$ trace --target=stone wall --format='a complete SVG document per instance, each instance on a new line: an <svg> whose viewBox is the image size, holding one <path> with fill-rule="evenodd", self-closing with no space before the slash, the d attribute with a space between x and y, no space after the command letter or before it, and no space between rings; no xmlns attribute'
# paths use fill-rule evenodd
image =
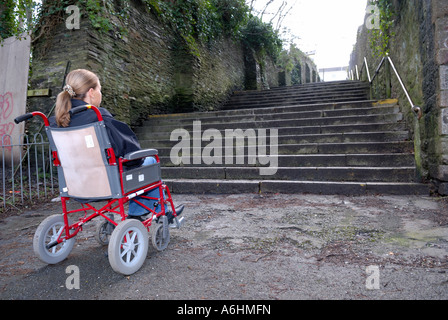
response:
<svg viewBox="0 0 448 320"><path fill-rule="evenodd" d="M321 82L318 69L314 61L306 54L298 48L293 44L291 44L288 50L284 50L280 55L279 60L279 65L284 68L285 72L281 71L281 80L278 85L299 85L308 83Z"/></svg>
<svg viewBox="0 0 448 320"><path fill-rule="evenodd" d="M438 76L434 81L436 86L435 103L440 109L440 113L438 117L439 125L439 131L436 133L440 135L440 142L437 141L437 147L436 152L441 153L441 158L438 164L434 169L433 174L442 182L439 186L439 192L448 196L448 2L444 0L433 0L432 17L431 25L434 26L435 45L433 53L435 56L434 68L439 69Z"/></svg>
<svg viewBox="0 0 448 320"><path fill-rule="evenodd" d="M50 88L53 92L50 98L29 98L30 109L35 108L47 112L55 100L56 96L61 90L64 73L67 61L71 61L71 70L79 68L87 68L98 74L102 85L103 97L102 106L108 108L118 119L134 125L137 120L146 114L160 112L170 104L174 94L174 69L171 56L172 52L171 47L174 42L174 37L161 26L153 16L144 12L142 8L132 7L132 17L129 21L127 34L121 37L116 33L100 31L92 28L87 18L81 19L80 29L68 30L62 22L52 32L35 43L32 67L31 85L32 89Z"/></svg>
<svg viewBox="0 0 448 320"><path fill-rule="evenodd" d="M414 103L422 108L423 116L419 121L412 112L408 101L394 73L391 74L391 96L399 99L400 106L406 117L407 123L413 135L415 143L415 153L419 179L433 181L440 194L448 195L448 117L444 117L445 112L448 116L448 90L448 82L444 90L443 76L448 64L448 3L443 0L392 0L393 6L397 14L393 28L395 35L390 42L390 55ZM370 73L372 77L379 62L378 58L373 57L369 44L369 32L365 26L361 26L358 33L358 40L351 58L350 67L353 71L355 65L361 68L365 56L368 60ZM373 93L386 94L386 74L387 68L383 68L379 76L379 80L374 86Z"/></svg>
<svg viewBox="0 0 448 320"><path fill-rule="evenodd" d="M202 46L198 49L200 53L199 57L193 56L187 54L183 57L188 61L193 60L189 69L182 76L186 75L189 81L183 84L177 83L176 88L180 87L184 88L191 93L191 104L178 111L209 111L217 109L223 104L234 91L245 89L245 68L244 53L242 44L237 43L230 39L222 39L222 41L213 43L208 46ZM189 64L178 58L175 63Z"/></svg>
<svg viewBox="0 0 448 320"><path fill-rule="evenodd" d="M40 110L48 113L54 104L57 95L61 89L67 62L71 61L71 70L79 68L87 68L98 74L102 85L103 97L102 106L108 108L117 118L134 126L138 125L150 114L217 109L233 91L244 89L245 73L245 63L242 45L229 39L223 39L219 42L200 45L198 49L199 55L190 53L171 30L165 26L144 6L137 1L131 1L130 11L125 33L120 34L117 30L106 32L92 28L87 17L81 19L80 29L68 30L63 21L53 30L33 44L34 50L32 68L31 89L51 89L51 97L32 97L28 99L29 109ZM121 23L117 18L111 15L117 26Z"/></svg>
<svg viewBox="0 0 448 320"><path fill-rule="evenodd" d="M297 75L294 80L295 80L293 84L302 84L309 83L320 82L320 79L316 65L309 59L304 59L304 60L297 62L294 67L295 71Z"/></svg>

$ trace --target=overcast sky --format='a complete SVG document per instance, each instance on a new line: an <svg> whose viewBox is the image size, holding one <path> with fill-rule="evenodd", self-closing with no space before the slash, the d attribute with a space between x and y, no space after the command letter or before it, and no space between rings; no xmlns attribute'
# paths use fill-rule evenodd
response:
<svg viewBox="0 0 448 320"><path fill-rule="evenodd" d="M367 0L286 0L288 3L288 7L295 3L293 8L283 22L281 26L290 29L290 32L300 39L294 41L301 50L305 52L316 51L315 55L311 56L314 60L319 68L339 67L348 65L353 46L356 42L356 38L358 27L364 24ZM275 0L268 8L270 12L277 12L276 8L282 4L283 0ZM263 8L269 0L256 0L256 8ZM267 13L263 18L264 21L269 21L271 16Z"/></svg>

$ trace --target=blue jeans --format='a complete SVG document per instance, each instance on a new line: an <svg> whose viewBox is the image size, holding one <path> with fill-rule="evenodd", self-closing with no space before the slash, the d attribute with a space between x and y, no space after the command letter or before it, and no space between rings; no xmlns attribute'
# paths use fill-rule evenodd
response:
<svg viewBox="0 0 448 320"><path fill-rule="evenodd" d="M155 200L145 199L140 196L138 196L129 201L129 215L134 216L140 216L149 213L148 210L143 207L139 204L134 201L134 199L137 200L149 208L153 209L158 214L161 210L161 206L160 202L155 208L154 204L159 201ZM159 198L160 196L160 192L159 188L156 188L144 194L144 196ZM146 157L142 166L150 165L156 163L155 158L151 157Z"/></svg>

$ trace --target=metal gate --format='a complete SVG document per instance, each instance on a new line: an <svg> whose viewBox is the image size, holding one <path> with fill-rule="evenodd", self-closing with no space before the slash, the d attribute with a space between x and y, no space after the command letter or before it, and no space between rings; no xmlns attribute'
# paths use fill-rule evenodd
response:
<svg viewBox="0 0 448 320"><path fill-rule="evenodd" d="M7 135L1 136L1 164L2 188L0 191L0 199L2 203L1 211L5 212L10 209L16 209L36 202L37 200L46 199L50 196L55 196L58 192L56 168L53 167L51 151L49 147L49 142L44 138L42 134L38 133L32 136L21 135L20 140L20 144L12 144L11 136ZM20 155L19 159L8 155L16 152Z"/></svg>

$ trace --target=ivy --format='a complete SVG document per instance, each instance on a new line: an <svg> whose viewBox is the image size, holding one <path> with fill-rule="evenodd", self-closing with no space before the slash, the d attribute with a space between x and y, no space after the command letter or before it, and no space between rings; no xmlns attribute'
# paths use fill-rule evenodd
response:
<svg viewBox="0 0 448 320"><path fill-rule="evenodd" d="M4 39L13 36L19 38L25 33L32 31L37 22L37 16L33 13L39 10L41 4L36 1L30 0L22 0L18 1L10 0L3 0L0 4L0 43Z"/></svg>
<svg viewBox="0 0 448 320"><path fill-rule="evenodd" d="M249 19L249 8L246 4L244 0L214 0L215 4L217 13L219 18L218 24L220 25L220 28L225 35L230 36L237 38L240 38L242 34L241 33L243 28L247 23Z"/></svg>
<svg viewBox="0 0 448 320"><path fill-rule="evenodd" d="M148 6L157 16L183 39L192 54L199 56L198 43L209 43L220 38L224 35L233 37L238 36L240 28L243 25L248 14L248 8L243 0L173 0L169 1L159 0L144 0Z"/></svg>
<svg viewBox="0 0 448 320"><path fill-rule="evenodd" d="M90 0L82 0L80 4L82 4L89 19L92 25L95 29L102 30L106 32L112 30L114 26L110 21L105 14L105 10L100 1Z"/></svg>
<svg viewBox="0 0 448 320"><path fill-rule="evenodd" d="M5 0L4 3L0 4L0 37L2 38L6 38L12 35L12 31L14 27L14 1L12 0Z"/></svg>
<svg viewBox="0 0 448 320"><path fill-rule="evenodd" d="M273 28L272 24L268 24L263 22L260 17L251 16L251 17L242 32L243 34L243 40L245 44L249 47L253 49L262 56L268 55L276 60L282 49L282 41L277 32Z"/></svg>
<svg viewBox="0 0 448 320"><path fill-rule="evenodd" d="M301 70L303 61L307 61L313 65L317 69L315 63L302 51L293 43L291 43L289 49L290 50L283 50L280 54L278 62L277 62L279 66L287 72L291 74L291 84L293 85L302 84L303 80L302 78L302 74Z"/></svg>
<svg viewBox="0 0 448 320"><path fill-rule="evenodd" d="M376 24L379 27L370 30L370 46L372 50L374 55L378 57L386 56L390 50L390 46L389 46L391 38L395 36L395 33L391 31L394 23L395 12L391 0L371 0L370 4L376 7L379 12L379 21L374 21L374 17L372 20L372 25Z"/></svg>
<svg viewBox="0 0 448 320"><path fill-rule="evenodd" d="M191 53L197 56L199 55L199 43L209 43L217 40L224 36L239 40L243 40L246 44L260 54L266 54L276 57L281 49L281 41L279 38L278 33L274 31L272 25L264 23L258 18L252 16L249 8L244 0L173 0L169 1L161 0L144 0L148 7L178 34L184 41Z"/></svg>
<svg viewBox="0 0 448 320"><path fill-rule="evenodd" d="M306 54L301 51L294 43L291 43L290 46L289 50L283 50L280 54L278 63L285 71L289 72L293 72L298 62L299 62L306 58Z"/></svg>

